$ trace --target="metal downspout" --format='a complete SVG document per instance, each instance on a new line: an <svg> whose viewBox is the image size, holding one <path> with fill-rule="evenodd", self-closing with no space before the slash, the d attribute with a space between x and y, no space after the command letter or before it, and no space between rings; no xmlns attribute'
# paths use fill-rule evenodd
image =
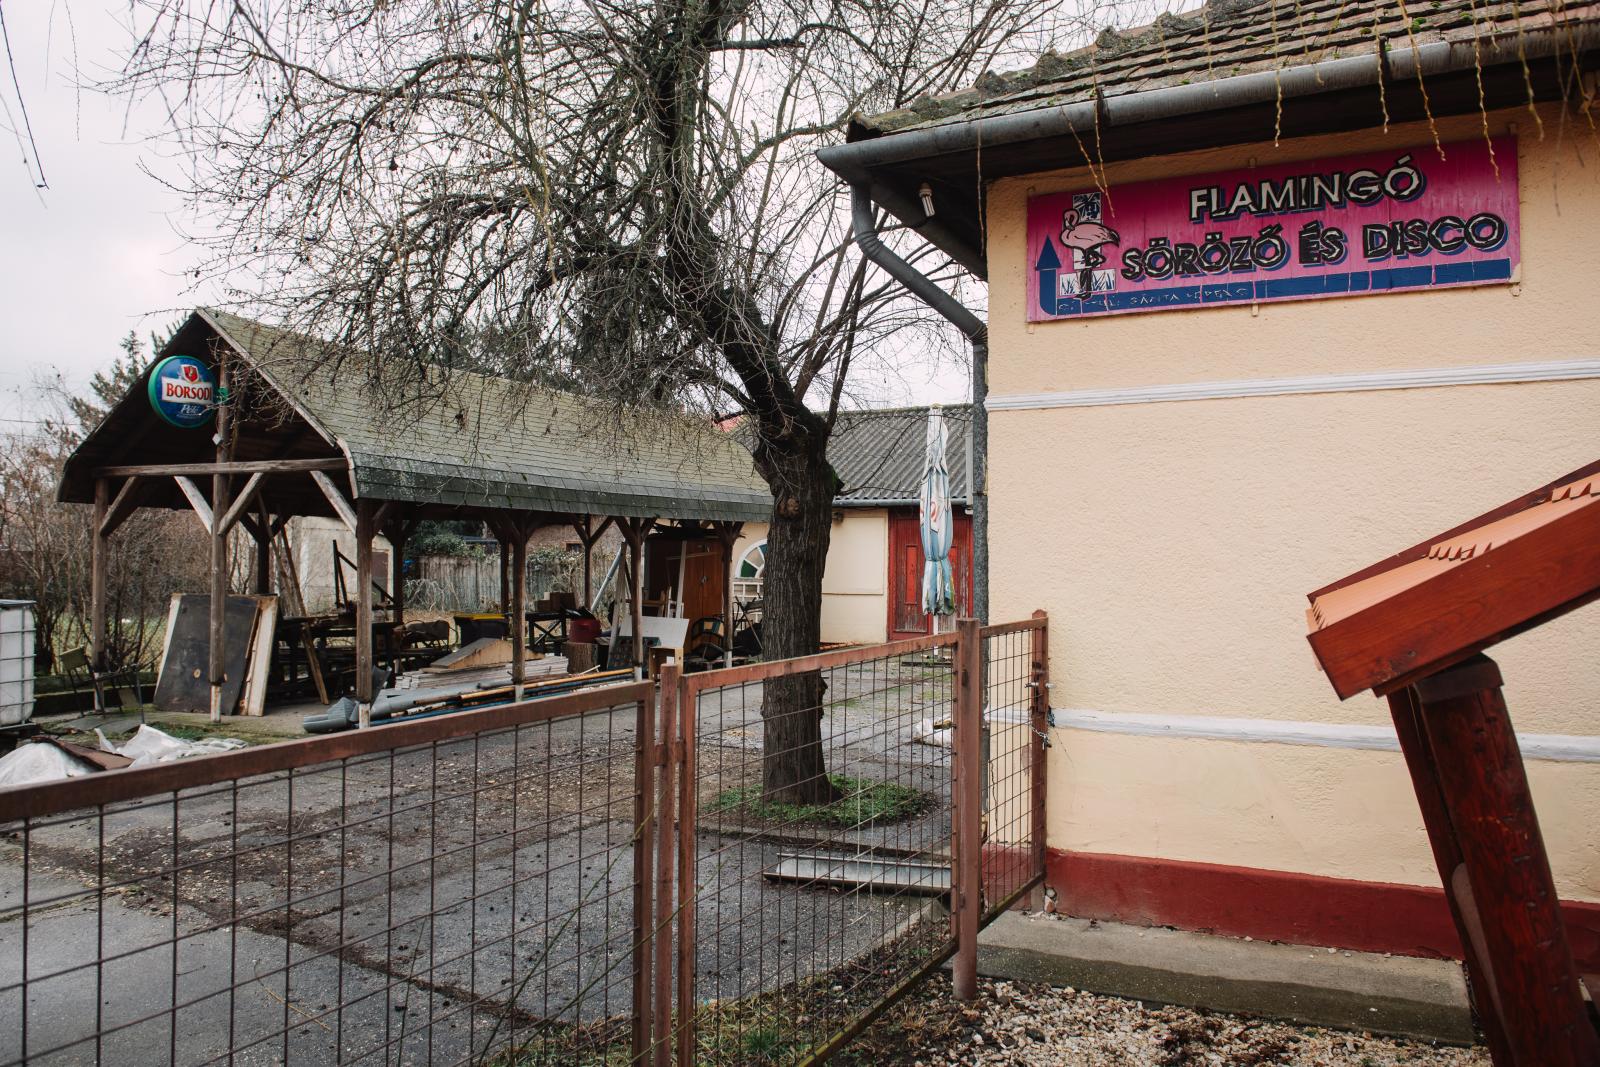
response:
<svg viewBox="0 0 1600 1067"><path fill-rule="evenodd" d="M986 369L988 352L987 327L983 320L885 245L877 232L874 205L868 184L856 182L851 184L853 235L864 256L878 266L958 328L968 338L972 349L972 403L970 436L973 455L969 489L973 520L973 615L981 621L988 622L988 541L986 476L987 458Z"/></svg>

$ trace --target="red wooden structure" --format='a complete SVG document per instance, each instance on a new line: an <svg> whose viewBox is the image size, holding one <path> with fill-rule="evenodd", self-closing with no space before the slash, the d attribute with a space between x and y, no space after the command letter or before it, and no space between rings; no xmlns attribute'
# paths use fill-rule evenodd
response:
<svg viewBox="0 0 1600 1067"><path fill-rule="evenodd" d="M923 611L921 597L924 560L918 511L914 508L895 508L890 510L888 519L889 593L887 640L892 641L909 639L933 632L932 617ZM953 535L950 555L957 616L970 616L972 601L972 519L970 514L958 511L954 515Z"/></svg>
<svg viewBox="0 0 1600 1067"><path fill-rule="evenodd" d="M1341 699L1366 689L1387 698L1457 930L1486 1038L1496 1067L1600 1066L1600 1042L1583 991L1600 987L1577 973L1515 734L1501 691L1501 675L1483 649L1600 597L1600 463L1595 463L1311 594L1309 642Z"/></svg>

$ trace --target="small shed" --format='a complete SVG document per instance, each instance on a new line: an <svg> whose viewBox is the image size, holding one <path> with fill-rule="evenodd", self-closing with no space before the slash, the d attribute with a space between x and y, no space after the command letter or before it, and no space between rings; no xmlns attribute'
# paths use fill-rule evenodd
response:
<svg viewBox="0 0 1600 1067"><path fill-rule="evenodd" d="M511 613L515 647L525 641L524 561L528 540L537 529L554 524L573 526L587 549L613 523L627 542L630 588L639 589L644 539L659 523L710 531L723 546L725 575L741 524L768 518L772 501L743 447L706 421L668 412L629 409L500 377L439 366L395 376L371 355L220 311L200 308L189 316L141 377L66 461L59 499L94 505L91 647L98 660L105 648L105 542L134 510L143 507L192 509L212 536L210 678L213 718L219 715L224 670L220 634L228 571L228 534L242 524L257 542L256 592L272 591L270 542L292 516L317 515L338 518L356 534L357 695L364 708L373 696L373 538L386 536L397 562L418 522L427 518L483 520L494 532L512 563ZM634 663L642 662L640 597L632 596ZM404 620L402 584L394 582L396 620ZM513 656L513 685L522 686L523 663ZM585 603L593 577L585 558Z"/></svg>

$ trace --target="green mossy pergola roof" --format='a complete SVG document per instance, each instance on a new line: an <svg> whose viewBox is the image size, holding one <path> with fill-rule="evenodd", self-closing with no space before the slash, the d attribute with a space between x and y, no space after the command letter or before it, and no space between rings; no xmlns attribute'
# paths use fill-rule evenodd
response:
<svg viewBox="0 0 1600 1067"><path fill-rule="evenodd" d="M429 369L419 373L390 374L368 355L224 312L204 309L196 311L161 352L213 359L207 347L219 341L244 361L282 402L278 419L285 425L302 422L312 431L295 450L347 456L356 497L439 507L711 521L760 521L770 517L771 497L742 445L707 422L671 413L634 410L478 373ZM173 430L160 424L145 397L147 373L76 451L66 467L61 499L93 500L93 469L112 464L209 460L210 432Z"/></svg>

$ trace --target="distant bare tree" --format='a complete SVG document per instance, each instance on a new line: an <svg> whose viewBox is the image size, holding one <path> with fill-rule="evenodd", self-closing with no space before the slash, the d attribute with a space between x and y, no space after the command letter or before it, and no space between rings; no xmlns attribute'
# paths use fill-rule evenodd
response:
<svg viewBox="0 0 1600 1067"><path fill-rule="evenodd" d="M91 531L92 514L87 508L57 502L57 491L63 464L73 449L140 377L150 356L132 332L122 342L122 353L93 377L88 395L73 395L58 377L36 382L29 390L37 397L56 397L56 404L36 427L0 441L0 595L35 601L36 662L40 671L52 671L56 653L66 646L85 643L89 638ZM172 592L203 587L210 541L190 514L143 509L132 515L109 541L107 575L107 663L111 669L152 663Z"/></svg>
<svg viewBox="0 0 1600 1067"><path fill-rule="evenodd" d="M388 387L411 364L478 366L485 331L491 331L501 371L613 398L720 414L742 411L756 466L774 493L765 588L765 649L777 658L810 653L819 646L822 576L837 480L824 449L852 368L906 345L943 345L943 335L904 336L930 318L851 252L846 198L810 155L858 110L882 111L973 82L985 69L1029 61L1062 24L1056 0L496 0L133 0L140 35L119 88L164 97L190 169L182 180L216 240L208 270L236 279L241 303L380 357ZM832 798L820 744L821 680L813 676L767 684L765 790L774 799L809 803Z"/></svg>

